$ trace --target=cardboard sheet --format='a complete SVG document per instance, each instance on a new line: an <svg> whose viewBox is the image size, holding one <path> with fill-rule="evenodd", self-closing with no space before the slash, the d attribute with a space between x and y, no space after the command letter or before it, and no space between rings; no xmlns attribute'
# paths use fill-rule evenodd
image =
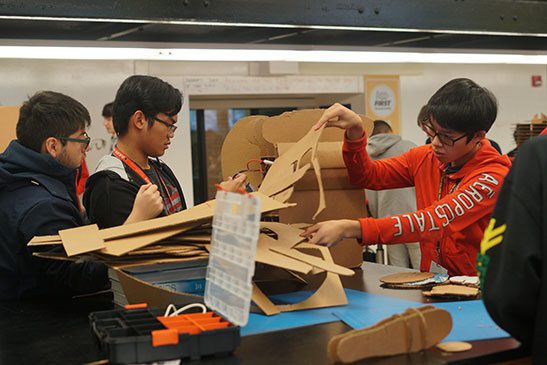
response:
<svg viewBox="0 0 547 365"><path fill-rule="evenodd" d="M332 272L327 272L324 280L317 290L310 296L301 302L284 304L277 305L277 309L282 312L291 311L297 311L314 308L329 307L343 305L347 304L347 300L339 275ZM304 245L307 250L318 254L318 256L324 260L326 265L330 267L334 264L328 248L322 246L312 245ZM253 293L252 301L267 314L267 310L263 308L271 308L273 303L265 296L260 296ZM270 249L269 253L274 253ZM279 265L274 265L278 267Z"/></svg>
<svg viewBox="0 0 547 365"><path fill-rule="evenodd" d="M475 300L471 301L467 301L436 303L427 303L436 307L447 310L452 314L453 326L451 333L441 342L456 341L469 341L491 339L510 337L507 333L499 328L490 317L485 308L482 300ZM333 310L335 316L339 318L352 328L357 329L368 327L388 316L384 314L383 310L380 312L377 307L371 308L370 294L361 292L357 292L348 296L350 303L347 307ZM422 303L403 301L396 299L389 298L382 303L386 308L398 310L390 314L394 314L401 310L401 306L412 307L418 307L424 305Z"/></svg>
<svg viewBox="0 0 547 365"><path fill-rule="evenodd" d="M340 320L334 313L337 309L346 311L351 309L365 313L369 313L369 317L374 318L373 324L378 320L402 311L411 306L418 306L423 305L420 303L401 300L384 296L370 294L349 289L345 289L345 293L348 299L349 304L343 307L331 308L333 307L306 310L291 312L286 312L270 317L262 314L252 313L250 315L248 324L241 329L241 335L245 336L307 326L324 323L334 322ZM314 293L302 291L299 292L277 295L269 297L276 303L296 303L301 302L310 297Z"/></svg>
<svg viewBox="0 0 547 365"><path fill-rule="evenodd" d="M106 247L105 241L101 239L99 235L99 230L97 225L90 225L58 231L63 242L63 246L68 257L79 254L102 249Z"/></svg>

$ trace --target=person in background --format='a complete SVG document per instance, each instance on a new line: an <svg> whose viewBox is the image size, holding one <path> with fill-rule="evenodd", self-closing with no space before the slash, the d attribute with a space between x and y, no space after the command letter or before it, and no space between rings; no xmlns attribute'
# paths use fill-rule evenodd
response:
<svg viewBox="0 0 547 365"><path fill-rule="evenodd" d="M431 144L413 148L399 156L373 161L366 151L367 139L361 119L357 114L339 104L335 104L325 111L315 127L337 127L345 130L343 154L350 180L354 185L369 189L380 190L415 186L418 211L381 218L364 218L357 220L338 220L322 222L310 227L303 233L311 243L330 245L337 243L343 238L356 238L363 244L389 244L419 241L421 249L421 271L454 275L476 275L475 263L481 240L503 180L511 165L509 158L499 154L485 137L497 117L497 101L490 91L469 79L459 78L450 81L440 88L428 101L424 117L418 124L432 140Z"/></svg>
<svg viewBox="0 0 547 365"><path fill-rule="evenodd" d="M90 121L89 113L82 104L70 97L53 91L43 91L31 96L21 107L16 129L17 140L12 141L0 157L0 234L0 300L25 298L38 296L65 297L97 291L108 287L107 267L100 263L62 261L35 257L27 244L34 236L57 235L59 230L77 227L84 224L80 210L75 185L76 171L84 160L90 140L85 130ZM53 247L39 246L43 250L53 250Z"/></svg>
<svg viewBox="0 0 547 365"><path fill-rule="evenodd" d="M531 139L520 146L518 154L503 184L489 224L481 243L481 248L477 261L477 267L482 287L482 296L487 310L496 323L522 344L524 348L530 350L534 364L544 364L547 357L547 311L547 281L545 277L546 267L545 257L547 247L547 136L540 136Z"/></svg>
<svg viewBox="0 0 547 365"><path fill-rule="evenodd" d="M112 114L113 102L108 102L110 103L105 104L102 110L103 124L106 130L110 137L109 152L112 152L117 141L117 135L115 130L113 124Z"/></svg>
<svg viewBox="0 0 547 365"><path fill-rule="evenodd" d="M366 194L370 211L373 217L378 218L386 217L409 212L414 212L416 209L416 201L414 188L403 188L401 189L394 189L377 191L373 190L366 190ZM382 120L375 120L373 130L366 147L367 152L373 160L379 160L400 155L412 148L417 146L413 143L402 139L401 136L394 134L390 125L386 122ZM419 270L420 264L420 247L418 242L412 243L386 245L388 260L389 265L412 268Z"/></svg>
<svg viewBox="0 0 547 365"><path fill-rule="evenodd" d="M117 91L112 110L113 125L118 137L118 141L111 154L104 156L100 161L95 171L88 180L83 201L90 221L102 228L142 221L160 216L166 216L186 209L186 204L181 186L171 169L159 159L166 152L177 129L178 114L182 107L182 93L170 84L156 77L140 75L134 75L126 79ZM236 191L246 183L246 176L243 174L220 184L225 190ZM145 197L143 205L139 197Z"/></svg>

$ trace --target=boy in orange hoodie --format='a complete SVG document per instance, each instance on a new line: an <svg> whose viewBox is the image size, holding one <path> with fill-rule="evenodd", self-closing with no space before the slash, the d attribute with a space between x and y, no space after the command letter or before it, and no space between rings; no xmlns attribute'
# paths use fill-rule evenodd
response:
<svg viewBox="0 0 547 365"><path fill-rule="evenodd" d="M392 244L419 241L422 255L420 270L455 275L476 275L475 264L479 246L504 178L511 164L509 158L499 154L484 137L497 117L497 101L491 92L468 79L461 78L452 80L440 88L429 100L419 125L432 140L431 144L414 148L399 156L382 160L371 160L366 151L367 140L361 120L357 114L339 104L335 104L325 111L316 126L336 127L346 130L343 148L343 157L352 183L366 189L377 190L400 188L415 186L417 211L384 218L362 218L358 220L340 220L321 222L307 229L304 233L312 243L330 246L345 238L356 238L363 244Z"/></svg>

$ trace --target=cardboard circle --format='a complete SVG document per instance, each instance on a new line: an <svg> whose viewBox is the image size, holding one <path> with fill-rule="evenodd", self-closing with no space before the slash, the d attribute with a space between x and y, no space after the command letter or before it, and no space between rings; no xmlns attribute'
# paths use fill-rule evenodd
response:
<svg viewBox="0 0 547 365"><path fill-rule="evenodd" d="M444 352L461 352L468 351L472 349L472 344L466 342L454 341L450 341L452 342L448 342L437 344L436 347L440 350Z"/></svg>
<svg viewBox="0 0 547 365"><path fill-rule="evenodd" d="M388 275L381 278L380 279L381 282L387 284L401 284L417 282L425 280L434 277L435 274L430 272L409 272L407 273L400 273Z"/></svg>

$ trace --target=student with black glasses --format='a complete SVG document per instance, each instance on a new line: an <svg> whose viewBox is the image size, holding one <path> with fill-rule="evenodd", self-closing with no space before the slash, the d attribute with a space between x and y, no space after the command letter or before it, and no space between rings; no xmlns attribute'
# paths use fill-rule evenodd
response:
<svg viewBox="0 0 547 365"><path fill-rule="evenodd" d="M34 236L58 234L58 230L76 227L84 224L77 199L75 182L76 170L85 158L90 139L84 130L90 122L89 112L82 104L70 97L56 92L46 91L35 94L21 106L16 131L17 139L12 141L0 157L0 300L24 298L43 295L68 296L96 291L108 287L107 270L103 264L91 262L74 262L36 258L26 245ZM42 250L53 250L50 246L40 246Z"/></svg>
<svg viewBox="0 0 547 365"><path fill-rule="evenodd" d="M126 79L118 89L113 105L113 125L118 137L118 141L111 154L103 157L99 163L95 173L89 178L84 196L84 204L90 220L102 228L116 226L121 224L141 221L178 212L186 208L184 194L179 183L171 169L159 159L168 149L177 128L177 115L182 107L182 93L170 84L156 77L140 75L135 75ZM243 186L247 177L242 175L235 179L221 183L226 190L234 191Z"/></svg>
<svg viewBox="0 0 547 365"><path fill-rule="evenodd" d="M325 111L316 126L336 127L346 130L343 153L350 180L355 185L372 190L381 190L415 186L417 211L380 218L364 218L357 220L344 220L321 222L307 229L306 233L312 243L331 245L343 238L357 238L364 244L392 244L419 241L421 252L421 271L459 275L476 275L475 262L482 237L505 177L511 164L508 156L501 156L484 136L497 117L497 101L491 92L468 79L462 78L449 81L434 94L420 113L419 125L431 139L431 144L413 148L401 155L387 159L372 161L366 150L367 138L359 115L337 103Z"/></svg>

